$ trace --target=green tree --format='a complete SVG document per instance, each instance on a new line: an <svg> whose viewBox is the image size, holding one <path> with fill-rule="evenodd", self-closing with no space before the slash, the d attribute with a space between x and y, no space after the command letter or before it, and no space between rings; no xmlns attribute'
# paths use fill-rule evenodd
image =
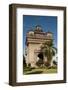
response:
<svg viewBox="0 0 68 90"><path fill-rule="evenodd" d="M51 66L51 61L53 57L53 55L54 57L57 52L57 48L55 48L53 44L53 40L51 40L51 41L43 43L41 47L41 51L42 51L45 57L47 57L47 63L46 61L45 65L50 66Z"/></svg>
<svg viewBox="0 0 68 90"><path fill-rule="evenodd" d="M26 65L25 56L23 54L23 66L26 67Z"/></svg>

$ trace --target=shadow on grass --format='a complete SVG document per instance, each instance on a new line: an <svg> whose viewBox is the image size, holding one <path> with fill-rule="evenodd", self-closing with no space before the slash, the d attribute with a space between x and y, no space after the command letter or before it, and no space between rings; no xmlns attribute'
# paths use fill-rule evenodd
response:
<svg viewBox="0 0 68 90"><path fill-rule="evenodd" d="M31 71L33 69L30 68L28 69L24 69L24 71Z"/></svg>
<svg viewBox="0 0 68 90"><path fill-rule="evenodd" d="M36 68L25 67L24 69L25 73L27 71L31 71L35 69Z"/></svg>
<svg viewBox="0 0 68 90"><path fill-rule="evenodd" d="M43 72L44 71L35 71L26 73L27 74L39 74Z"/></svg>

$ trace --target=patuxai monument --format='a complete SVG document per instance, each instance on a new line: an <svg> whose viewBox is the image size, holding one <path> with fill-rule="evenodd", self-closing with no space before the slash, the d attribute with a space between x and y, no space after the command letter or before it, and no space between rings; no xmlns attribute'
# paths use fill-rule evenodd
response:
<svg viewBox="0 0 68 90"><path fill-rule="evenodd" d="M38 25L33 29L35 30L32 30L28 32L27 31L26 38L26 51L25 49L26 53L26 62L27 66L30 65L32 67L37 67L36 63L37 63L40 58L44 63L47 61L47 58L41 50L41 47L43 47L43 44L46 43L51 43L53 40L53 34L50 32L43 32L43 31L40 25Z"/></svg>

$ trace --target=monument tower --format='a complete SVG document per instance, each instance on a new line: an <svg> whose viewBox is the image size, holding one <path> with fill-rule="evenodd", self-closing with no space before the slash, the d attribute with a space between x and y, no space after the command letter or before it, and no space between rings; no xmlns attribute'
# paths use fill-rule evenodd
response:
<svg viewBox="0 0 68 90"><path fill-rule="evenodd" d="M43 53L40 52L41 46L43 43L48 42L52 42L50 41L54 39L53 38L52 33L48 32L43 32L43 31L40 25L37 25L34 30L27 32L26 39L26 61L27 67L30 63L31 67L36 67L36 63L38 59L41 58L45 60ZM39 57L39 56L40 56L41 57Z"/></svg>

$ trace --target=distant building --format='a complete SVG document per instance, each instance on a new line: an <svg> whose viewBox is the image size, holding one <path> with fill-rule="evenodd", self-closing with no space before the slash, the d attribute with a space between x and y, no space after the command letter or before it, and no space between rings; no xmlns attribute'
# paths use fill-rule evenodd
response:
<svg viewBox="0 0 68 90"><path fill-rule="evenodd" d="M36 62L37 62L39 58L43 58L41 59L46 60L46 57L45 59L43 53L40 52L41 47L43 44L43 43L47 42L51 42L52 39L53 41L53 36L51 32L43 32L42 28L40 27L42 26L37 25L34 30L28 32L26 36L26 61L27 67L29 63L31 66L31 67L35 67L36 66ZM40 55L41 57L39 57Z"/></svg>

